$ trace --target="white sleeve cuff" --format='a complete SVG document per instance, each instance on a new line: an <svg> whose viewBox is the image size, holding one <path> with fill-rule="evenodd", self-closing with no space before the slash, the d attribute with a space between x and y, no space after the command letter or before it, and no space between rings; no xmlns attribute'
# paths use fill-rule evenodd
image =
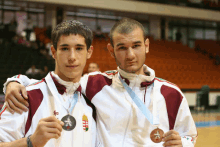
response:
<svg viewBox="0 0 220 147"><path fill-rule="evenodd" d="M2 85L4 86L3 89L4 94L5 94L7 85L11 82L14 81L15 81L23 85L24 85L24 84L21 79L17 78L8 78L7 81Z"/></svg>
<svg viewBox="0 0 220 147"><path fill-rule="evenodd" d="M185 137L181 137L182 145L184 147L194 147L194 145L195 139L194 141L192 137L187 137L189 136Z"/></svg>

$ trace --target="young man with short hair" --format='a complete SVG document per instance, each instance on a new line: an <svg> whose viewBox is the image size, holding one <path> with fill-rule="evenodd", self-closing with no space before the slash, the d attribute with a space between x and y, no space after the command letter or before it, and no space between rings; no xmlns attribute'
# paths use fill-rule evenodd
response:
<svg viewBox="0 0 220 147"><path fill-rule="evenodd" d="M17 113L12 114L4 107L0 114L1 117L0 122L0 147L53 147L94 147L96 139L96 125L92 115L92 109L87 104L81 92L80 79L87 60L91 57L93 49L91 45L93 36L91 30L80 22L76 21L66 21L56 26L52 33L52 44L51 49L55 63L55 71L50 72L46 77L36 83L33 83L27 87L27 91L29 107L29 110L21 115Z"/></svg>
<svg viewBox="0 0 220 147"><path fill-rule="evenodd" d="M154 70L145 65L146 55L149 51L149 40L145 38L145 31L142 25L138 22L131 19L125 18L116 23L111 30L110 35L110 39L111 43L107 47L114 58L118 66L118 69L114 71L109 71L105 73L95 72L81 78L82 91L93 104L96 108L97 116L96 115L97 127L97 136L104 147L147 147L159 147L163 146L188 147L193 147L197 137L196 127L190 112L186 99L180 89L175 85L162 79L156 78ZM8 86L9 89L7 91L8 95L12 94L16 91L20 91L22 86L12 89ZM11 95L6 98L14 101L14 103L18 104ZM21 96L17 99L21 101L22 97ZM14 87L19 84L13 83ZM31 83L27 79L26 83Z"/></svg>

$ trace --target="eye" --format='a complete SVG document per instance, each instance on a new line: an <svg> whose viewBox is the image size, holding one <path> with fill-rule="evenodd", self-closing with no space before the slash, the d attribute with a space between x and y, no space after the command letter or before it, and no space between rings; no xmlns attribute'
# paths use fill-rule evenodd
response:
<svg viewBox="0 0 220 147"><path fill-rule="evenodd" d="M140 46L141 45L136 44L138 45L134 45L133 48L136 48Z"/></svg>
<svg viewBox="0 0 220 147"><path fill-rule="evenodd" d="M76 50L80 51L80 50L84 49L81 47L77 47Z"/></svg>
<svg viewBox="0 0 220 147"><path fill-rule="evenodd" d="M126 47L122 47L124 46L117 48L120 50L126 50Z"/></svg>
<svg viewBox="0 0 220 147"><path fill-rule="evenodd" d="M69 49L67 47L64 47L60 49L64 51L67 50Z"/></svg>

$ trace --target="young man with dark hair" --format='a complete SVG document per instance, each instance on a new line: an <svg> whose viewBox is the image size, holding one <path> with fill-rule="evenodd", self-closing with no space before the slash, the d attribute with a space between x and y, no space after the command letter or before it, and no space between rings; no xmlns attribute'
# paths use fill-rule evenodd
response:
<svg viewBox="0 0 220 147"><path fill-rule="evenodd" d="M96 127L95 122L92 116L92 109L87 104L81 93L81 87L79 82L86 63L86 60L90 58L93 50L91 45L92 41L92 32L88 27L77 21L66 21L56 26L52 33L52 44L51 49L55 63L55 71L50 72L47 76L40 81L33 83L27 87L27 91L29 107L28 111L22 114L15 113L12 115L5 106L3 108L0 114L1 115L0 124L0 147L53 147L94 147L96 139Z"/></svg>
<svg viewBox="0 0 220 147"><path fill-rule="evenodd" d="M93 104L96 108L97 136L104 147L156 147L166 146L179 147L193 147L197 137L196 127L190 112L186 99L180 89L175 85L160 78L156 78L154 70L145 65L146 55L149 51L149 40L145 38L143 26L138 22L129 18L125 18L116 23L113 27L110 33L111 44L106 45L108 49L118 65L118 69L114 71L109 71L104 73L96 72L92 73L81 78L82 91ZM15 100L14 95L21 91L25 94L24 87L14 82L11 89L9 84L7 87L6 98L7 102L12 100L17 107L20 104ZM22 96L16 96L19 102L23 100ZM18 78L13 78L13 80L19 81ZM30 80L24 80L28 84Z"/></svg>

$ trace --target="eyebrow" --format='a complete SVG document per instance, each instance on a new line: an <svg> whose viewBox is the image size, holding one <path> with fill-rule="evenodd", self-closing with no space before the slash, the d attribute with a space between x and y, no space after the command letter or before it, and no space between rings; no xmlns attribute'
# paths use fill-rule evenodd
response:
<svg viewBox="0 0 220 147"><path fill-rule="evenodd" d="M125 44L123 43L119 43L115 46L117 47Z"/></svg>
<svg viewBox="0 0 220 147"><path fill-rule="evenodd" d="M83 47L86 45L81 44L76 44L76 46L80 47L78 46ZM69 44L62 44L59 46L66 47L64 46L69 46Z"/></svg>
<svg viewBox="0 0 220 147"><path fill-rule="evenodd" d="M70 46L67 44L62 44L59 46Z"/></svg>
<svg viewBox="0 0 220 147"><path fill-rule="evenodd" d="M77 46L84 47L86 45L80 44L75 45Z"/></svg>
<svg viewBox="0 0 220 147"><path fill-rule="evenodd" d="M132 44L134 44L143 43L141 41L137 41Z"/></svg>
<svg viewBox="0 0 220 147"><path fill-rule="evenodd" d="M140 41L136 41L131 44L134 44L143 43ZM125 44L123 43L119 43L115 46L117 47Z"/></svg>

